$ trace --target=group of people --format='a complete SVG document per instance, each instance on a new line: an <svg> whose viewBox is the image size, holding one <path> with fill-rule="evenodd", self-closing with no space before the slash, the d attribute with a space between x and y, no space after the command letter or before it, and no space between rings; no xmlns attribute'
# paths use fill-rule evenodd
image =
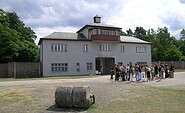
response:
<svg viewBox="0 0 185 113"><path fill-rule="evenodd" d="M111 68L111 75L110 79L113 79L114 74L115 76L115 81L119 81L121 79L123 81L128 81L132 82L134 77L136 80L137 81L143 82L144 81L150 81L159 80L159 81L165 78L174 78L174 67L173 63L170 63L170 65L161 63L157 64L154 63L154 64L150 66L148 65L135 64L134 66L130 63L125 66L123 65L116 65L116 64L112 67Z"/></svg>

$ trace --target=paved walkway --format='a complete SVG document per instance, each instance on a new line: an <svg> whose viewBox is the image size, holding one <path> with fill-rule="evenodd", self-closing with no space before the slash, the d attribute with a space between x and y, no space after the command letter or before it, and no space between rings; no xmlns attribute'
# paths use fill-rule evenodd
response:
<svg viewBox="0 0 185 113"><path fill-rule="evenodd" d="M171 78L163 79L159 82L157 81L145 82L142 84L146 84L151 86L162 87L170 87L180 89L185 89L185 72L175 72L175 78Z"/></svg>
<svg viewBox="0 0 185 113"><path fill-rule="evenodd" d="M91 78L72 79L59 79L43 80L33 80L17 81L12 81L4 82L0 82L0 86L9 86L26 85L35 85L51 83L64 83L68 82L66 83L75 82L109 82L109 83L114 81L115 80L110 80L110 76L106 75L108 76L99 76ZM163 79L159 82L157 81L144 82L140 84L142 84L151 85L149 86L164 87L171 87L181 89L185 89L185 72L176 72L175 74L175 78L171 78Z"/></svg>

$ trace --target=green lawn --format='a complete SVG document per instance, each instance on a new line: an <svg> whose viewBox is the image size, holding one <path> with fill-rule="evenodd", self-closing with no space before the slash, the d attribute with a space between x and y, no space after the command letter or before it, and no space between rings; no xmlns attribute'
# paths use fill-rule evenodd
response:
<svg viewBox="0 0 185 113"><path fill-rule="evenodd" d="M33 109L35 105L37 105L39 97L38 99L38 93L33 90L35 89L31 88L27 88L11 87L0 87L0 112L3 113L20 113L27 112L27 110L32 109L35 110ZM27 109L26 111L25 109L26 107Z"/></svg>
<svg viewBox="0 0 185 113"><path fill-rule="evenodd" d="M110 102L104 105L106 106L100 107L94 104L93 106L89 108L89 111L93 113L185 113L185 107L184 109L185 103L185 90L179 90L167 88L162 88L150 87L145 89L139 90L130 91L130 92L113 99L109 101Z"/></svg>
<svg viewBox="0 0 185 113"><path fill-rule="evenodd" d="M90 107L86 112L89 113L185 113L185 90L180 90L176 89L168 88L145 86L144 88L134 89L130 88L128 92L118 96L115 96L112 98L107 102L100 105L101 104L95 104ZM45 89L38 89L38 87L20 86L8 86L4 87L0 87L0 110L4 113L15 112L22 112L35 113L39 112L44 111L50 106L54 104L53 102L54 100L53 94L48 96L45 96L48 94L43 92L52 91L50 90L56 87L53 87L49 88L48 90L46 86ZM41 101L40 98L41 97L45 100L46 98L46 100L50 98L52 101L48 103L45 103L48 101ZM97 100L95 101L99 101L101 100Z"/></svg>

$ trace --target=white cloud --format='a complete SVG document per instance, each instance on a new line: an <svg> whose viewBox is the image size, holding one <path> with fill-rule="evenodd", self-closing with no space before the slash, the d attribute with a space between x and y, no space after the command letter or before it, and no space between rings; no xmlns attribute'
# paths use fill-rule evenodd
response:
<svg viewBox="0 0 185 113"><path fill-rule="evenodd" d="M161 13L160 17L163 23L167 24L166 25L169 29L172 35L176 37L178 40L179 38L180 34L179 36L181 30L185 28L185 4L181 4L178 0L171 0L171 2L167 4L164 8L162 13Z"/></svg>
<svg viewBox="0 0 185 113"><path fill-rule="evenodd" d="M54 32L72 32L73 33L78 31L78 28L75 28L71 26L66 27L60 26L56 26L58 27L49 28L51 27L45 27L35 28L34 31L36 32L37 38L35 42L37 45L39 40L39 39L49 35L50 34Z"/></svg>
<svg viewBox="0 0 185 113"><path fill-rule="evenodd" d="M102 22L106 24L117 26L123 28L123 31L127 30L130 28L133 30L138 26L144 27L146 30L151 28L155 29L166 26L170 29L171 34L175 36L179 36L179 30L185 28L185 0L114 0L116 1L110 0L39 0L35 1L29 0L0 0L0 6L8 11L14 11L17 13L27 26L31 27L37 34L39 38L49 35L49 33L56 31L76 31L80 28L84 26L85 24L92 23L92 18L97 14L102 17Z"/></svg>
<svg viewBox="0 0 185 113"><path fill-rule="evenodd" d="M145 29L161 27L165 25L162 23L161 22L159 17L160 11L163 5L161 4L160 0L156 0L152 2L148 0L129 0L129 2L128 2L121 7L123 7L119 12L114 14L111 18L109 22L110 24L113 23L115 25L120 26L125 30L129 28L134 29L137 27L135 26L141 26L145 28Z"/></svg>

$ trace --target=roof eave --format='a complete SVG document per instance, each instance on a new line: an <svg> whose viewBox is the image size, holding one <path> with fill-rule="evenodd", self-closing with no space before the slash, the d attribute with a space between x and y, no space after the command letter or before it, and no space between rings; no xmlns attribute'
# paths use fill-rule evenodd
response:
<svg viewBox="0 0 185 113"><path fill-rule="evenodd" d="M41 44L43 40L57 40L70 41L91 41L93 40L85 39L66 39L52 38L41 38L39 41L38 45L40 45Z"/></svg>
<svg viewBox="0 0 185 113"><path fill-rule="evenodd" d="M127 43L140 44L150 44L151 45L153 43L149 42L132 42L124 41L120 41L120 43Z"/></svg>
<svg viewBox="0 0 185 113"><path fill-rule="evenodd" d="M123 28L111 26L100 26L102 25L98 26L94 25L87 25L89 24L86 25L76 32L78 33L87 27L94 27L107 28L112 28L121 30Z"/></svg>

